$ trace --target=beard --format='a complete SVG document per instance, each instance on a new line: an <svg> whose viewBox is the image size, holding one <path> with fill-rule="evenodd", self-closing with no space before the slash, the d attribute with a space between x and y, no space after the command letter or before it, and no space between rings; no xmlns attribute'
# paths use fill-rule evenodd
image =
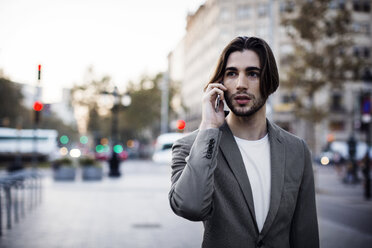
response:
<svg viewBox="0 0 372 248"><path fill-rule="evenodd" d="M236 116L243 117L248 117L253 115L257 112L263 107L266 102L266 97L265 99L260 97L256 99L255 95L254 95L250 93L236 93L230 96L229 96L226 91L224 94L226 103L229 108ZM239 94L244 94L248 96L251 100L251 103L252 101L250 108L248 105L242 106L237 106L232 103L233 102L236 95L238 95Z"/></svg>

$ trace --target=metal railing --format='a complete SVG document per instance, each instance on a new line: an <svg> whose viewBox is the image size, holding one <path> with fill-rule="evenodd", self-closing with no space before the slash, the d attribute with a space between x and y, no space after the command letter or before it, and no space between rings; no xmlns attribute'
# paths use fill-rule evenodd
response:
<svg viewBox="0 0 372 248"><path fill-rule="evenodd" d="M42 196L42 178L41 173L34 169L29 169L31 170L27 170L16 172L0 175L0 237L3 233L2 229L5 223L3 225L4 219L6 222L6 228L11 230L13 222L18 223L20 219L25 217L26 209L32 210L41 202Z"/></svg>

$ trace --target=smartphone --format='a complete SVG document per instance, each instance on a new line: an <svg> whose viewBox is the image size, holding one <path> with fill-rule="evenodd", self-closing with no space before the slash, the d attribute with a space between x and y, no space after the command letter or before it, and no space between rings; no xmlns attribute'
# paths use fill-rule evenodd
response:
<svg viewBox="0 0 372 248"><path fill-rule="evenodd" d="M218 113L220 104L221 102L221 97L222 96L218 95L215 102L215 112ZM223 84L223 81L219 82L222 84Z"/></svg>
<svg viewBox="0 0 372 248"><path fill-rule="evenodd" d="M220 95L218 95L215 102L215 112L218 113L221 100L220 99Z"/></svg>

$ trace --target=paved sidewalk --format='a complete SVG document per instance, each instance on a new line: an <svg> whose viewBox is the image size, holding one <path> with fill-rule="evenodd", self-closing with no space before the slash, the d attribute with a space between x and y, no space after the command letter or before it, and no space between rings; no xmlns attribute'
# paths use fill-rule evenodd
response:
<svg viewBox="0 0 372 248"><path fill-rule="evenodd" d="M100 182L54 182L49 176L44 179L44 191L42 204L32 211L27 213L26 217L13 226L11 230L5 230L3 237L0 237L0 248L7 248L124 248L152 248L167 247L176 248L199 247L202 239L202 224L190 222L174 215L169 206L168 199L168 193L170 185L170 170L168 166L155 165L145 161L129 161L123 164L124 176L118 179L105 178Z"/></svg>
<svg viewBox="0 0 372 248"><path fill-rule="evenodd" d="M155 164L149 161L127 161L123 165L124 176L118 179L105 178L100 182L55 182L49 176L44 179L43 203L31 212L27 212L26 216L10 230L3 229L5 234L0 239L0 248L114 248L118 247L131 248L192 248L201 246L203 228L201 223L190 222L174 215L169 206L168 199L168 193L170 185L170 170L169 166ZM316 175L318 189L317 200L321 245L322 248L341 248L345 247L367 248L372 247L372 201L365 201L363 197L363 190L362 185L346 185L342 183L332 167L318 167Z"/></svg>

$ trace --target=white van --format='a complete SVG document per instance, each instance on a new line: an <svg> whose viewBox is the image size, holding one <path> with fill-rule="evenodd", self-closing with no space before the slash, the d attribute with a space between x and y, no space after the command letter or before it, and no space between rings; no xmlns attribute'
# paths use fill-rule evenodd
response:
<svg viewBox="0 0 372 248"><path fill-rule="evenodd" d="M183 137L185 135L181 133L166 133L161 135L156 139L154 155L153 153L152 160L157 163L170 164L171 162L172 157L172 153L171 149L175 141Z"/></svg>

